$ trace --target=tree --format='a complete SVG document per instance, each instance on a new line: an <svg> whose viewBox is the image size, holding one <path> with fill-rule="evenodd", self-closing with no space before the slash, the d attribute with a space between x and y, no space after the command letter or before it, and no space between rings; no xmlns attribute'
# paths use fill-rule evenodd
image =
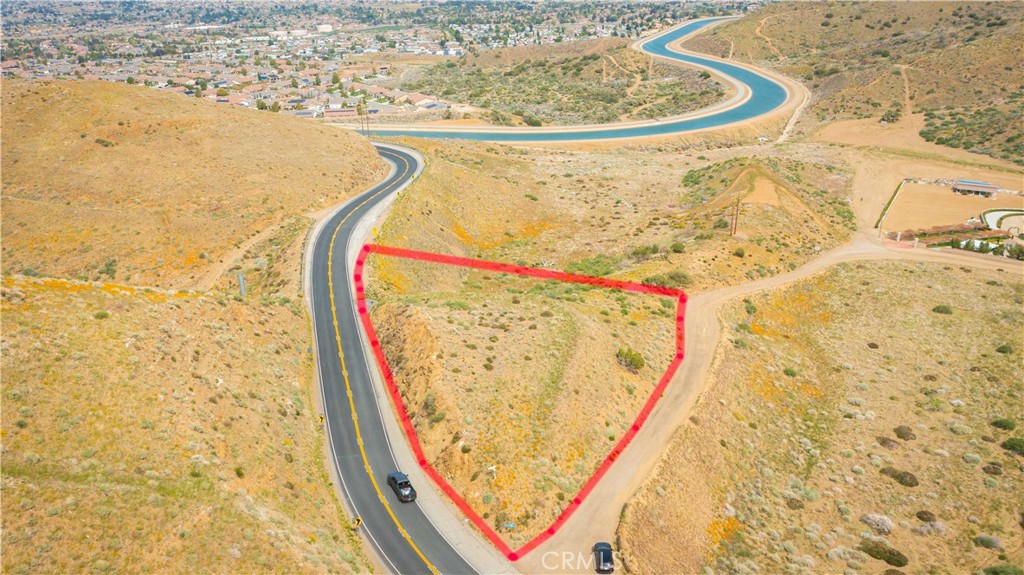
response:
<svg viewBox="0 0 1024 575"><path fill-rule="evenodd" d="M260 99L261 100L257 100L256 105L257 110L266 110L267 106L264 100Z"/></svg>
<svg viewBox="0 0 1024 575"><path fill-rule="evenodd" d="M340 79L339 75L336 73L334 73L331 78L331 83L334 84L339 84L341 80Z"/></svg>
<svg viewBox="0 0 1024 575"><path fill-rule="evenodd" d="M227 89L225 88L218 88L216 91L216 95L220 97L223 97L228 95L229 93Z"/></svg>
<svg viewBox="0 0 1024 575"><path fill-rule="evenodd" d="M294 88L298 88L298 84L297 80L293 77L291 80L291 87Z"/></svg>
<svg viewBox="0 0 1024 575"><path fill-rule="evenodd" d="M135 84L136 82L135 78L130 76L126 79L126 83L129 84Z"/></svg>
<svg viewBox="0 0 1024 575"><path fill-rule="evenodd" d="M315 85L317 86L321 86L321 79L319 74L318 73L315 77Z"/></svg>
<svg viewBox="0 0 1024 575"><path fill-rule="evenodd" d="M279 102L275 101L270 108L270 111L276 113L280 111L280 106Z"/></svg>

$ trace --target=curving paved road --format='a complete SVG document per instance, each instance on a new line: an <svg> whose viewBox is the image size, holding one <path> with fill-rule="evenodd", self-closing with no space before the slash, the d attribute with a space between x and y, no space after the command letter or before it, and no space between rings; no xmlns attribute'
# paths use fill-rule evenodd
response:
<svg viewBox="0 0 1024 575"><path fill-rule="evenodd" d="M379 154L396 168L386 180L348 202L332 215L314 236L310 264L310 294L319 378L331 458L349 509L362 520L361 529L388 572L405 574L428 573L466 574L475 572L423 513L418 504L401 504L386 484L386 474L398 468L385 428L381 409L389 412L388 399L376 397L359 331L351 287L349 244L360 221L380 202L409 182L418 169L419 159L399 149L377 146Z"/></svg>
<svg viewBox="0 0 1024 575"><path fill-rule="evenodd" d="M378 136L412 136L436 139L467 139L506 142L556 142L616 139L666 135L724 126L752 119L777 109L789 101L790 93L780 83L750 69L721 60L680 52L669 48L669 44L704 28L737 17L719 17L691 21L636 44L640 50L656 57L709 69L715 71L738 88L737 96L727 106L717 105L686 116L664 120L592 126L531 128L446 128L442 129L413 127L375 128L371 132Z"/></svg>

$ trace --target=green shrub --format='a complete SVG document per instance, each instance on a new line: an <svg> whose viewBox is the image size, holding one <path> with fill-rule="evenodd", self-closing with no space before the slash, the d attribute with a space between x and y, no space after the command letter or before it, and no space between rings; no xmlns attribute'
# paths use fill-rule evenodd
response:
<svg viewBox="0 0 1024 575"><path fill-rule="evenodd" d="M1024 457L1024 439L1020 438L1010 438L1001 443L1001 447L1019 456Z"/></svg>
<svg viewBox="0 0 1024 575"><path fill-rule="evenodd" d="M664 274L658 274L644 278L643 283L654 286L663 287L675 287L679 288L688 286L693 280L685 270L677 269Z"/></svg>
<svg viewBox="0 0 1024 575"><path fill-rule="evenodd" d="M997 428L1004 430L1011 431L1016 428L1016 423L1013 419L1007 418L999 418L992 421L991 425Z"/></svg>
<svg viewBox="0 0 1024 575"><path fill-rule="evenodd" d="M1024 575L1024 570L1014 565L1007 563L999 565L985 568L982 572L986 575Z"/></svg>
<svg viewBox="0 0 1024 575"><path fill-rule="evenodd" d="M789 377L794 377L797 375L797 371L795 369L787 367L783 371L784 374Z"/></svg>
<svg viewBox="0 0 1024 575"><path fill-rule="evenodd" d="M463 444L461 447L461 453L466 454L470 452L471 451L471 447L467 444Z"/></svg>
<svg viewBox="0 0 1024 575"><path fill-rule="evenodd" d="M883 561L890 565L897 567L903 567L907 565L909 561L907 557L900 552L881 541L868 539L864 539L856 548L875 559Z"/></svg>
<svg viewBox="0 0 1024 575"><path fill-rule="evenodd" d="M631 253L632 256L640 259L644 259L659 252L659 248L656 244L646 246L641 246L634 249Z"/></svg>
<svg viewBox="0 0 1024 575"><path fill-rule="evenodd" d="M243 478L245 474L243 468L240 466L236 466L234 470L235 473L237 477L242 478Z"/></svg>
<svg viewBox="0 0 1024 575"><path fill-rule="evenodd" d="M93 314L94 319L100 320L109 318L109 313L106 311L98 311Z"/></svg>
<svg viewBox="0 0 1024 575"><path fill-rule="evenodd" d="M598 255L593 258L576 261L571 263L566 266L566 271L570 273L594 276L605 276L614 272L618 261L606 255Z"/></svg>
<svg viewBox="0 0 1024 575"><path fill-rule="evenodd" d="M745 256L745 251L743 247L739 247L734 250L733 255L737 257L742 258Z"/></svg>
<svg viewBox="0 0 1024 575"><path fill-rule="evenodd" d="M901 471L888 466L881 469L880 473L891 478L900 484L907 487L915 487L919 485L919 482L915 475L906 471Z"/></svg>
<svg viewBox="0 0 1024 575"><path fill-rule="evenodd" d="M1013 353L1013 349L1011 345L1007 344L1003 344L996 348L996 352L1003 354L1008 354Z"/></svg>
<svg viewBox="0 0 1024 575"><path fill-rule="evenodd" d="M894 431L895 435L900 439L906 441L916 439L916 435L915 435L910 427L905 425L902 425L895 428Z"/></svg>
<svg viewBox="0 0 1024 575"><path fill-rule="evenodd" d="M616 354L617 361L626 368L635 373L637 372L645 366L645 361L642 355L638 352L628 347L624 348L620 348Z"/></svg>
<svg viewBox="0 0 1024 575"><path fill-rule="evenodd" d="M1001 545L999 540L995 537L987 535L982 535L974 538L974 543L976 546L988 549L1001 549Z"/></svg>
<svg viewBox="0 0 1024 575"><path fill-rule="evenodd" d="M467 303L460 301L449 301L445 303L447 307L452 310L470 310L471 306Z"/></svg>
<svg viewBox="0 0 1024 575"><path fill-rule="evenodd" d="M684 252L685 248L684 244L680 242L675 242L671 244L670 248L673 253L680 253Z"/></svg>
<svg viewBox="0 0 1024 575"><path fill-rule="evenodd" d="M933 312L940 314L949 315L953 313L952 308L948 305L943 304L937 306L932 309Z"/></svg>
<svg viewBox="0 0 1024 575"><path fill-rule="evenodd" d="M715 229L723 229L729 227L729 223L725 218L721 218L714 222L713 227Z"/></svg>
<svg viewBox="0 0 1024 575"><path fill-rule="evenodd" d="M677 269L666 274L667 278L671 284L676 287L684 287L690 284L692 280L691 276L683 270Z"/></svg>

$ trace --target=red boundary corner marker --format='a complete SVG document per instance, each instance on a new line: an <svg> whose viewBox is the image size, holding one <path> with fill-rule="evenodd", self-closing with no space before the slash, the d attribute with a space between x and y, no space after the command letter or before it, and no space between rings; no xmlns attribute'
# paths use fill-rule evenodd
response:
<svg viewBox="0 0 1024 575"><path fill-rule="evenodd" d="M687 296L683 290L569 273L553 270L466 258L373 244L363 246L357 259L353 277L360 318L406 436L419 464L435 483L508 559L517 561L555 534L575 512L640 430L660 399L684 359L684 331ZM427 460L378 339L367 310L363 272L366 260L371 253L387 256L518 275L675 298L677 302L676 325L676 352L666 371L643 406L633 424L602 462L596 471L552 524L518 549L512 550L498 534L467 503Z"/></svg>

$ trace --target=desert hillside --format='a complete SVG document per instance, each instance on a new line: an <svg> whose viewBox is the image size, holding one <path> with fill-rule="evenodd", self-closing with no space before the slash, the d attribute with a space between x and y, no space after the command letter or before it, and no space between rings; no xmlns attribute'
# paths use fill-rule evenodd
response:
<svg viewBox="0 0 1024 575"><path fill-rule="evenodd" d="M335 204L384 176L386 167L366 141L341 129L329 129L293 118L233 108L140 87L103 82L39 82L5 81L2 94L2 176L3 272L176 287L198 287L210 269L237 257L246 240L289 218Z"/></svg>
<svg viewBox="0 0 1024 575"><path fill-rule="evenodd" d="M1024 144L1019 136L1024 127L1020 112L1024 99L1021 89L1024 48L1020 40L1024 22L1024 5L1012 2L963 3L951 2L891 2L813 3L792 2L776 4L686 41L684 47L770 67L802 80L815 94L804 123L806 129L817 123L856 118L880 118L888 111L890 120L909 112L925 114L919 133L928 140L951 147L983 151L997 158L1024 163Z"/></svg>
<svg viewBox="0 0 1024 575"><path fill-rule="evenodd" d="M871 262L839 265L806 280L728 304L722 311L723 334L707 391L623 515L618 534L630 573L700 572L702 566L717 573L980 573L1019 573L1021 560L1024 519L1020 496L1024 471L1021 425L1022 362L1020 357L1023 286L1018 275L937 264Z"/></svg>
<svg viewBox="0 0 1024 575"><path fill-rule="evenodd" d="M3 412L2 425L4 572L97 573L111 572L212 573L357 573L370 568L328 478L310 383L312 376L308 321L300 305L280 300L263 302L226 300L194 292L176 292L65 280L5 276L2 287Z"/></svg>
<svg viewBox="0 0 1024 575"><path fill-rule="evenodd" d="M335 572L365 572L371 569L326 473L314 396L308 316L299 299L301 250L311 211L340 202L378 180L386 170L373 148L356 135L266 113L237 110L144 88L96 82L5 82L3 93L3 280L0 304L3 385L2 450L3 572ZM250 280L248 296L240 297L233 277L240 271ZM203 289L169 290L168 285Z"/></svg>

